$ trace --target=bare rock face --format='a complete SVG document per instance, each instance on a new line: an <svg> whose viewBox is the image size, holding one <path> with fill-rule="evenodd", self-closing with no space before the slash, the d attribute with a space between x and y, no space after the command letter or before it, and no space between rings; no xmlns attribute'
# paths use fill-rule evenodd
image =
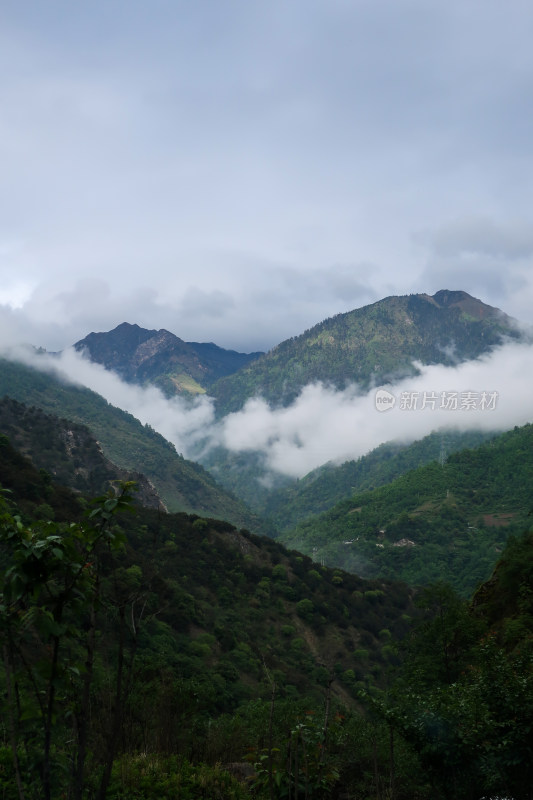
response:
<svg viewBox="0 0 533 800"><path fill-rule="evenodd" d="M136 482L138 488L135 497L142 506L159 510L166 513L168 510L158 494L156 489L149 479L140 473L129 473L129 476L124 480L132 480Z"/></svg>

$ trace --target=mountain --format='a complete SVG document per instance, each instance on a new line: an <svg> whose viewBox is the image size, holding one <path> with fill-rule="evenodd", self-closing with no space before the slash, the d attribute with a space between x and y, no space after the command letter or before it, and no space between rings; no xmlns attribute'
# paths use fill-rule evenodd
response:
<svg viewBox="0 0 533 800"><path fill-rule="evenodd" d="M86 426L46 413L35 407L29 407L9 397L5 397L0 400L0 430L22 454L30 459L37 469L41 470L53 481L88 496L100 495L108 491L115 481L136 481L138 488L136 498L143 506L166 510L155 489L145 476L137 472L129 472L116 466L104 456L101 447Z"/></svg>
<svg viewBox="0 0 533 800"><path fill-rule="evenodd" d="M109 332L91 333L73 346L76 350L87 354L91 361L98 363L115 372L125 381L142 385L151 384L158 386L169 396L177 394L203 394L213 382L236 371L259 357L261 353L245 354L223 349L212 343L202 343L186 342L166 330L149 330L125 322Z"/></svg>
<svg viewBox="0 0 533 800"><path fill-rule="evenodd" d="M461 450L474 448L496 436L495 432L472 431L466 432L448 430L433 433L408 445L397 442L384 443L359 459L348 461L339 466L326 464L286 487L275 489L261 496L262 502L250 506L270 521L275 529L281 532L289 530L305 519L328 510L344 499L368 490L390 483L401 475L433 461L445 459L449 454Z"/></svg>
<svg viewBox="0 0 533 800"><path fill-rule="evenodd" d="M53 484L47 497L57 521L14 516L36 486L43 489L43 476L2 437L0 441L0 472L8 475L9 502L0 493L0 564L10 566L0 573L0 592L3 600L4 656L0 664L0 680L9 687L0 696L0 714L13 722L12 735L0 752L5 798L15 798L15 771L26 797L73 795L74 782L88 790L79 795L97 796L98 786L110 781L112 787L102 797L250 799L246 789L227 791L228 774L220 775L220 763L242 761L246 753L260 764L268 734L276 764L284 765L287 736L299 750L302 774L317 775L323 787L340 779L328 756L348 734L351 714L357 714L357 730L366 725L357 708L356 694L359 688L383 684L394 655L389 640L404 637L414 612L411 590L396 582L368 581L315 565L309 558L287 551L280 544L217 520L140 508L125 514L118 500L109 525L105 523L114 501L89 505L90 516L82 513L77 497L71 493L72 515L64 514L65 500L58 508ZM190 775L174 775L189 759L198 762L197 792L187 791ZM83 751L82 769L73 770ZM212 776L204 763L219 771ZM144 760L143 776L136 770Z"/></svg>
<svg viewBox="0 0 533 800"><path fill-rule="evenodd" d="M50 374L11 361L0 359L0 397L6 396L26 405L41 409L47 413L87 426L97 441L107 459L122 469L143 474L152 483L165 506L171 511L185 511L223 518L257 531L262 530L260 522L243 503L218 485L208 472L198 464L187 460L177 453L174 446L149 426L143 425L131 415L111 405L103 398L91 390L67 383Z"/></svg>
<svg viewBox="0 0 533 800"><path fill-rule="evenodd" d="M478 589L471 604L462 601L442 582L417 593L398 581L365 579L320 565L270 539L256 536L220 520L137 507L127 514L128 497L103 498L93 503L56 484L0 435L0 499L0 594L2 598L3 657L0 662L0 713L10 731L0 750L0 772L6 800L22 797L91 796L168 800L172 798L246 800L274 797L388 797L420 799L504 797L529 800L533 777L531 720L533 712L532 656L533 535L509 538L488 582ZM533 425L506 434L494 447L496 458L474 451L454 456L477 485L487 467L484 503L499 483L501 506L529 497ZM10 425L18 432L17 416L25 412L12 408ZM44 497L51 514L42 517ZM238 784L234 774L249 777ZM428 481L417 480L423 493Z"/></svg>
<svg viewBox="0 0 533 800"><path fill-rule="evenodd" d="M280 536L283 542L329 565L355 572L363 577L384 578L393 576L412 585L427 584L444 579L465 595L473 591L479 582L488 579L497 558L510 534L521 532L530 526L531 486L533 479L533 425L526 425L500 435L477 447L450 454L444 464L436 461L408 472L387 485L353 495L322 514L308 518Z"/></svg>
<svg viewBox="0 0 533 800"><path fill-rule="evenodd" d="M299 336L286 340L261 357L232 375L220 379L210 389L220 414L240 409L250 397L260 395L273 405L289 405L307 383L321 381L341 389L354 382L360 385L362 391L367 391L374 382L383 383L415 372L411 361L418 360L425 364L451 364L475 358L501 342L504 337L516 338L520 336L516 322L498 309L490 306L462 291L441 290L432 296L421 294L389 297L373 304L325 320Z"/></svg>
<svg viewBox="0 0 533 800"><path fill-rule="evenodd" d="M308 557L288 550L272 538L257 536L226 521L186 514L161 514L155 509L136 507L133 518L129 513L116 519L128 538L123 559L142 564L143 571L159 571L159 583L151 577L151 591L163 593L154 624L157 632L158 622L180 636L181 644L172 651L172 659L190 679L202 671L202 652L193 644L211 638L209 664L218 664L220 658L234 665L230 681L238 681L247 673L246 686L238 687L242 697L254 696L249 687L262 680L261 652L270 668L283 667L287 673L280 681L280 687L294 680L309 689L315 678L312 674L321 664L333 672L332 641L336 642L338 659L347 667L353 648L362 641L369 650L372 659L381 662L379 632L372 601L362 612L359 593L379 591L380 624L393 627L399 636L408 629L401 615L413 612L412 590L397 581L370 581L316 564ZM82 519L82 506L78 502L79 495L56 485L15 449L6 436L0 439L0 471L4 480L0 484L11 491L10 501L30 515L36 510L31 498L35 487L49 486L49 505L64 520L70 514L73 522ZM295 636L303 637L300 647L288 654L286 645ZM341 679L334 687L340 696L346 698ZM170 642L162 640L154 649L154 656L160 646L162 654ZM228 657L240 640L249 644ZM212 697L214 704L225 705L222 697ZM356 614L354 603L360 607Z"/></svg>

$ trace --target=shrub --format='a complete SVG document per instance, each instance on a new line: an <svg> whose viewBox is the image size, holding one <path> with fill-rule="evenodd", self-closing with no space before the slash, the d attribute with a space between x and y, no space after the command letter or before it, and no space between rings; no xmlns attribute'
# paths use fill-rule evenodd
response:
<svg viewBox="0 0 533 800"><path fill-rule="evenodd" d="M182 800L246 800L249 796L248 792L227 772L217 766L211 767L204 764L192 765L187 760L173 756L166 757L150 754L126 755L114 763L111 781L107 794L108 800L174 800L178 797Z"/></svg>

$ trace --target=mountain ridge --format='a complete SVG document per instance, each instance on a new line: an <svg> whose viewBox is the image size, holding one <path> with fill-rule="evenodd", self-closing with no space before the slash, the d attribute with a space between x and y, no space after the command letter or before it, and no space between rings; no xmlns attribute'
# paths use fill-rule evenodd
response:
<svg viewBox="0 0 533 800"><path fill-rule="evenodd" d="M166 329L152 330L142 328L136 324L124 322L109 332L92 332L72 346L76 351L87 354L90 360L114 371L126 382L145 384L156 384L168 397L177 394L204 394L212 382L238 369L259 357L260 353L246 354L224 349L213 343L186 342Z"/></svg>
<svg viewBox="0 0 533 800"><path fill-rule="evenodd" d="M129 413L110 404L102 396L87 388L66 383L47 373L15 362L0 359L0 397L6 396L25 404L39 408L45 412L87 426L109 460L122 469L142 473L152 482L166 507L172 512L183 511L221 517L256 531L261 527L257 517L249 511L241 501L226 490L199 464L183 458L171 443L149 426L143 424Z"/></svg>
<svg viewBox="0 0 533 800"><path fill-rule="evenodd" d="M4 395L0 400L0 433L8 437L13 446L25 457L29 458L36 468L45 472L56 483L88 496L100 495L110 490L117 481L133 481L137 484L136 498L143 506L164 511L168 510L152 484L142 473L123 470L105 457L101 447L87 426L45 412L34 406L30 407Z"/></svg>
<svg viewBox="0 0 533 800"><path fill-rule="evenodd" d="M219 379L209 390L215 398L219 415L239 410L250 397L261 396L272 405L290 405L307 383L320 381L341 390L351 383L357 383L364 392L375 383L384 383L416 373L413 362L450 365L477 357L501 343L506 337L518 339L521 335L518 322L499 309L488 305L461 290L440 290L433 295L415 294L388 297L366 306L339 314L322 321L298 336L283 341L255 361L232 375Z"/></svg>
<svg viewBox="0 0 533 800"><path fill-rule="evenodd" d="M392 575L411 584L427 584L443 579L464 593L471 593L480 581L486 580L509 535L527 529L531 504L528 486L533 475L533 423L497 435L476 447L453 452L442 462L437 459L404 473L385 485L353 493L325 511L303 520L280 536L285 545L309 554L329 565L356 572L364 577L384 578Z"/></svg>

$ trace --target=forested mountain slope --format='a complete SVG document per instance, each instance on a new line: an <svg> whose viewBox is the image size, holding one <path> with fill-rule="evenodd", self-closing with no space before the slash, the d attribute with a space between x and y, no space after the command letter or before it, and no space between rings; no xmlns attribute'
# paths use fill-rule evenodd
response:
<svg viewBox="0 0 533 800"><path fill-rule="evenodd" d="M520 337L515 321L498 309L487 305L464 292L442 290L431 296L424 294L389 297L370 305L325 320L299 336L284 341L256 361L214 384L209 393L217 398L217 406L220 414L240 409L248 398L259 395L274 405L289 405L308 382L321 381L341 389L350 383L357 383L364 392L375 382L384 382L413 372L412 361L417 360L425 364L452 364L477 357L502 341L502 337Z"/></svg>
<svg viewBox="0 0 533 800"><path fill-rule="evenodd" d="M529 523L533 477L533 425L526 425L503 434L476 448L451 454L443 465L437 461L407 473L385 486L354 495L323 514L308 519L282 535L282 540L288 545L313 555L317 559L367 577L396 577L412 584L425 584L438 580L447 580L465 595L473 591L479 582L487 579L509 534L523 530Z"/></svg>
<svg viewBox="0 0 533 800"><path fill-rule="evenodd" d="M143 505L166 510L154 488L143 474L121 469L105 458L97 441L86 426L46 413L35 407L29 407L9 397L0 398L0 430L22 454L30 458L36 468L45 472L54 483L69 487L87 496L95 496L108 491L115 481L135 480L138 486L136 497Z"/></svg>
<svg viewBox="0 0 533 800"><path fill-rule="evenodd" d="M92 502L56 486L0 436L0 599L2 607L1 715L9 732L0 747L0 782L5 800L62 796L171 800L178 796L193 800L265 800L298 794L312 798L394 796L395 800L504 797L529 800L533 777L531 720L533 712L532 571L533 540L530 533L509 540L489 581L477 591L472 604L461 600L442 582L416 594L400 582L371 581L323 567L269 539L255 536L220 520L129 507L128 487ZM516 430L503 446L502 478L518 448L532 444ZM34 519L45 496L51 516ZM248 778L239 783L228 771ZM482 468L472 461L473 475Z"/></svg>
<svg viewBox="0 0 533 800"><path fill-rule="evenodd" d="M2 358L0 362L0 397L6 396L49 413L87 426L95 437L107 458L122 469L142 473L152 482L165 505L171 511L182 510L207 514L231 520L238 524L259 530L261 525L242 503L219 486L204 468L198 464L186 460L176 452L174 446L148 426L143 425L131 415L109 404L104 398L88 389L66 383L47 373Z"/></svg>
<svg viewBox="0 0 533 800"><path fill-rule="evenodd" d="M259 748L267 730L263 719L275 685L275 699L285 719L322 709L326 695L333 708L355 709L357 688L368 686L367 669L377 686L384 678L392 653L387 647L390 637L405 635L412 610L412 592L398 582L366 582L357 577L329 570L265 537L257 537L226 522L182 514L163 514L139 507L127 514L127 496L111 494L82 512L87 503L63 489L60 493L1 437L0 469L8 495L0 493L0 585L10 657L0 664L3 686L13 670L24 713L2 693L0 708L16 720L14 736L19 738L22 780L30 783L29 797L38 797L35 786L85 785L94 791L111 779L112 762L139 752L195 759L208 742L210 759L241 760L251 743ZM31 494L44 492L55 521L34 521ZM80 773L61 768L61 764L79 761L81 731L84 737L84 764ZM14 770L7 747L0 748L1 775ZM287 735L281 718L273 730ZM306 720L310 732L315 730L312 719ZM18 523L11 515L21 510Z"/></svg>
<svg viewBox="0 0 533 800"><path fill-rule="evenodd" d="M480 431L464 432L442 430L429 435L420 440L408 445L397 442L384 443L359 459L346 462L339 466L327 464L287 487L265 493L263 502L254 507L271 521L275 529L283 532L292 528L299 522L313 515L321 513L354 494L373 489L391 482L402 474L436 460L445 459L450 453L467 448L474 448L496 435Z"/></svg>

